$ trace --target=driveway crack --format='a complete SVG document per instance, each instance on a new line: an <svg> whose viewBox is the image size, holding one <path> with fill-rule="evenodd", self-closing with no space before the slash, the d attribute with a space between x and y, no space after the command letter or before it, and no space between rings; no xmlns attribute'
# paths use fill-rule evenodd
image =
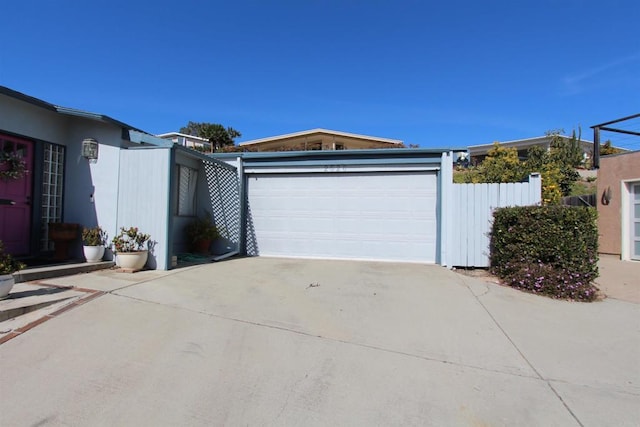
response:
<svg viewBox="0 0 640 427"><path fill-rule="evenodd" d="M526 378L531 378L546 381L534 370L538 376L534 376L513 372L506 372L502 370L489 368L467 364L411 353L395 350L374 345L349 341L311 333L289 328L253 321L221 315L209 312L173 305L165 304L135 297L119 294L112 294L116 296L142 302L203 315L210 317L254 326L261 327L287 332L312 338L316 338L331 342L350 345L358 347L427 361L482 371Z"/></svg>
<svg viewBox="0 0 640 427"><path fill-rule="evenodd" d="M535 367L507 333L497 320L481 300L480 296L486 295L489 291L489 287L487 284L487 291L480 295L476 295L466 281L458 275L456 275L457 279L462 282L487 314L509 342L510 342L513 347L528 365L540 380L544 381L558 399L575 420L581 427L584 427L584 425L573 411L555 389L549 379L543 377L539 371Z"/></svg>

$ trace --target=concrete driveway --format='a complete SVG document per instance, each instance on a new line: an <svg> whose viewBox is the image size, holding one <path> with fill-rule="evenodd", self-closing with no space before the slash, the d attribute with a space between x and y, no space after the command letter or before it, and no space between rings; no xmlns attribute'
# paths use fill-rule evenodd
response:
<svg viewBox="0 0 640 427"><path fill-rule="evenodd" d="M123 276L100 272L51 280L56 283L104 290L108 293L61 315L1 345L0 425L208 425L374 425L567 426L638 425L640 421L640 305L612 299L590 304L556 301L489 284L436 266L378 263L249 258L176 270L166 275L146 272Z"/></svg>

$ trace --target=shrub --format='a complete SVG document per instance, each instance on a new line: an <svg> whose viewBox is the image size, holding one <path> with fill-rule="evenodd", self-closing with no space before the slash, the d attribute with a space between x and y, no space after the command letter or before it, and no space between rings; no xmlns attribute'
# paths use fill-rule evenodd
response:
<svg viewBox="0 0 640 427"><path fill-rule="evenodd" d="M0 241L0 275L5 275L13 273L26 267L22 262L16 260L9 254L5 252L3 243L4 242Z"/></svg>
<svg viewBox="0 0 640 427"><path fill-rule="evenodd" d="M132 252L144 250L150 239L150 235L140 232L137 227L130 227L126 229L122 226L118 235L113 238L112 242L115 248L115 253L126 252Z"/></svg>
<svg viewBox="0 0 640 427"><path fill-rule="evenodd" d="M107 239L107 234L102 230L100 226L95 226L97 227L83 228L82 235L83 244L86 246L102 246L106 245Z"/></svg>
<svg viewBox="0 0 640 427"><path fill-rule="evenodd" d="M195 243L202 240L213 240L219 236L218 231L209 213L207 211L207 216L203 218L196 218L187 225L185 231L191 243Z"/></svg>
<svg viewBox="0 0 640 427"><path fill-rule="evenodd" d="M598 276L597 261L597 242L598 238L595 209L582 207L558 206L528 206L497 209L494 214L494 224L490 235L491 241L491 271L511 286L554 297L591 301L596 298L597 289L593 284L593 280Z"/></svg>

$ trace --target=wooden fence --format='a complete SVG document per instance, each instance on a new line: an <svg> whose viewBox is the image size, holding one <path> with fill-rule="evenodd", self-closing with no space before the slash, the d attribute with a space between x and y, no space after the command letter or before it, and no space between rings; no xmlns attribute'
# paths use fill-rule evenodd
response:
<svg viewBox="0 0 640 427"><path fill-rule="evenodd" d="M569 206L581 206L596 207L596 194L589 194L591 195L568 196L561 198L561 204Z"/></svg>
<svg viewBox="0 0 640 427"><path fill-rule="evenodd" d="M449 220L449 233L447 266L455 267L489 267L489 234L492 225L494 209L501 207L535 205L541 203L541 179L539 174L531 174L528 182L520 183L480 184L453 184L451 203L452 216Z"/></svg>

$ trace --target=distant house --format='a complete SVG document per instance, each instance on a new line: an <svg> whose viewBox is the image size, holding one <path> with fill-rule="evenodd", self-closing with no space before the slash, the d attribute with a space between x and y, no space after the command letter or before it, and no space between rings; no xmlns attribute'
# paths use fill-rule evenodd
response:
<svg viewBox="0 0 640 427"><path fill-rule="evenodd" d="M640 151L636 151L601 157L597 180L598 208L599 251L602 253L619 255L623 260L640 260Z"/></svg>
<svg viewBox="0 0 640 427"><path fill-rule="evenodd" d="M500 146L508 148L517 148L520 159L526 159L528 149L535 146L539 146L546 150L550 149L552 138L552 136L544 135L546 136L500 142ZM468 148L472 163L481 163L487 155L489 151L493 148L495 143L488 144L485 144L470 146ZM580 139L580 144L582 148L585 160L591 158L593 154L593 142L591 141ZM563 139L567 141L572 138L569 136L559 136Z"/></svg>
<svg viewBox="0 0 640 427"><path fill-rule="evenodd" d="M155 135L160 138L169 140L184 147L194 149L201 151L207 152L211 151L211 143L207 139L191 135L181 133L177 132L171 132Z"/></svg>
<svg viewBox="0 0 640 427"><path fill-rule="evenodd" d="M240 143L239 146L247 151L296 151L319 150L342 150L365 149L390 148L404 148L402 140L391 139L355 134L318 128L310 130L264 138L247 141Z"/></svg>

